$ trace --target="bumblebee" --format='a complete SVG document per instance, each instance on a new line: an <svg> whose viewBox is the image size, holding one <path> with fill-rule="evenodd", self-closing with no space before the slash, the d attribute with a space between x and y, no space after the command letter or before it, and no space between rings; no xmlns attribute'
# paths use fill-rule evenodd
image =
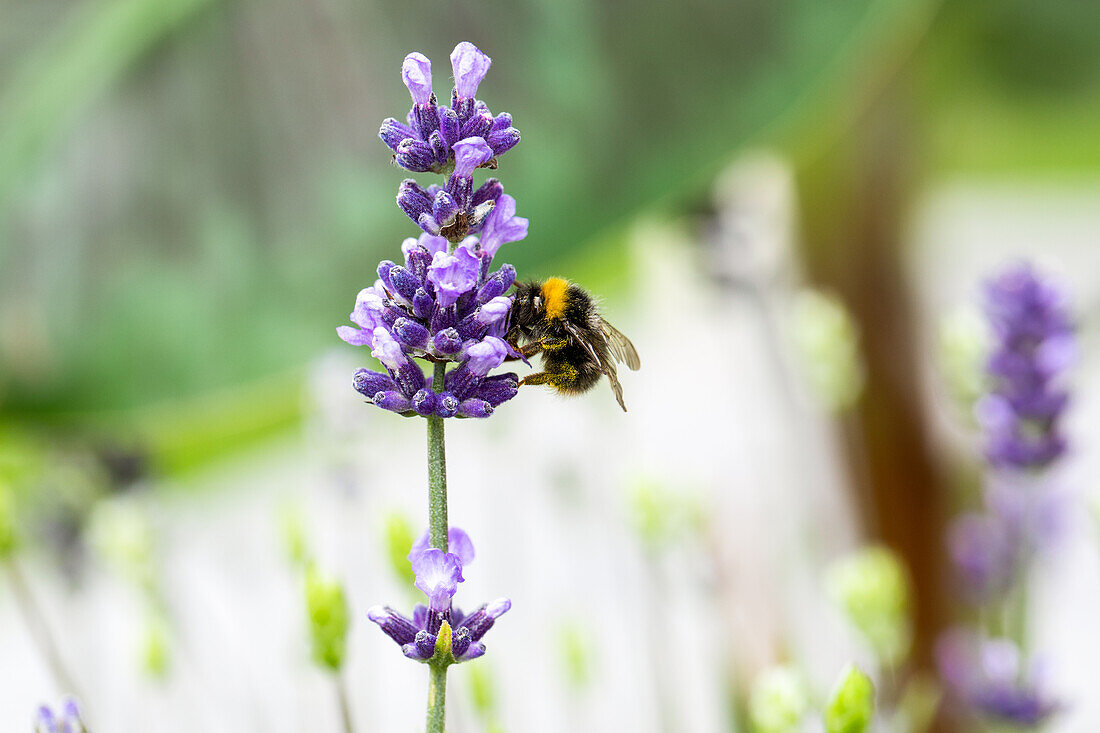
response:
<svg viewBox="0 0 1100 733"><path fill-rule="evenodd" d="M533 281L517 284L506 339L526 357L542 353L543 371L526 376L519 384L548 385L565 394L578 394L588 391L605 375L608 379L619 405L626 411L621 384L617 376L616 361L623 363L632 370L640 369L640 359L634 346L627 337L601 317L594 297L582 288L563 279L554 277L541 282Z"/></svg>

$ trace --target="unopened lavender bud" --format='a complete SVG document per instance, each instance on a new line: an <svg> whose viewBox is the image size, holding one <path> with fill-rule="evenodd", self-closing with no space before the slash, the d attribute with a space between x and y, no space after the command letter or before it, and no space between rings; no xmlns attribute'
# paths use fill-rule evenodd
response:
<svg viewBox="0 0 1100 733"><path fill-rule="evenodd" d="M414 296L421 284L414 274L406 268L397 264L389 270L389 278L395 292L408 303L411 303Z"/></svg>
<svg viewBox="0 0 1100 733"><path fill-rule="evenodd" d="M373 404L383 409L395 412L403 412L411 409L412 405L410 400L400 392L396 391L384 391L376 394L372 399Z"/></svg>
<svg viewBox="0 0 1100 733"><path fill-rule="evenodd" d="M393 305L385 305L381 314L381 319L384 324L391 328L398 318L405 316L406 312L402 309Z"/></svg>
<svg viewBox="0 0 1100 733"><path fill-rule="evenodd" d="M454 630L452 637L451 652L456 659L461 657L470 647L472 640L469 629L463 627Z"/></svg>
<svg viewBox="0 0 1100 733"><path fill-rule="evenodd" d="M433 254L428 252L425 248L418 245L410 249L406 256L406 267L415 274L416 279L422 283L426 280L427 274L427 269L430 265L432 260Z"/></svg>
<svg viewBox="0 0 1100 733"><path fill-rule="evenodd" d="M369 619L380 626L383 632L399 644L409 644L414 642L418 631L417 627L408 619L388 607L377 605L368 609L367 614Z"/></svg>
<svg viewBox="0 0 1100 733"><path fill-rule="evenodd" d="M428 172L436 162L436 155L431 145L412 138L404 138L395 149L395 160L401 167L414 172Z"/></svg>
<svg viewBox="0 0 1100 733"><path fill-rule="evenodd" d="M464 129L454 111L445 107L440 110L439 116L441 136L448 146L452 146L459 140L466 136L460 134L460 130Z"/></svg>
<svg viewBox="0 0 1100 733"><path fill-rule="evenodd" d="M458 414L465 417L478 418L486 418L491 416L494 410L491 404L484 400L473 398L465 400L458 405Z"/></svg>
<svg viewBox="0 0 1100 733"><path fill-rule="evenodd" d="M513 373L508 373L484 378L475 390L473 396L489 402L494 408L516 396L518 392L519 383L518 376Z"/></svg>
<svg viewBox="0 0 1100 733"><path fill-rule="evenodd" d="M462 138L476 137L485 138L489 134L493 121L492 116L486 112L477 112L462 126L460 136Z"/></svg>
<svg viewBox="0 0 1100 733"><path fill-rule="evenodd" d="M513 126L504 130L491 132L487 140L488 145L492 150L494 155L501 155L516 146L520 140L520 131Z"/></svg>
<svg viewBox="0 0 1100 733"><path fill-rule="evenodd" d="M458 413L459 401L455 395L449 392L444 392L438 395L436 414L441 417L446 418L453 417Z"/></svg>
<svg viewBox="0 0 1100 733"><path fill-rule="evenodd" d="M434 298L427 292L425 288L422 287L417 289L412 301L413 313L419 318L428 318L432 312L435 304Z"/></svg>
<svg viewBox="0 0 1100 733"><path fill-rule="evenodd" d="M424 188L411 179L406 179L400 184L397 195L397 202L401 209L415 222L419 222L419 218L424 214L430 214L432 207L432 198Z"/></svg>
<svg viewBox="0 0 1100 733"><path fill-rule="evenodd" d="M391 293L395 291L390 280L390 272L397 264L390 260L384 260L379 263L377 270L378 277L382 282L387 291Z"/></svg>
<svg viewBox="0 0 1100 733"><path fill-rule="evenodd" d="M490 277L477 293L477 302L481 304L500 296L509 289L516 279L516 270L512 265L506 264Z"/></svg>
<svg viewBox="0 0 1100 733"><path fill-rule="evenodd" d="M488 178L474 193L471 200L472 205L476 207L483 203L490 201L495 203L500 197L503 192L503 187L499 180L495 178Z"/></svg>
<svg viewBox="0 0 1100 733"><path fill-rule="evenodd" d="M433 205L433 209L432 213L435 220L441 227L447 227L453 224L457 215L461 211L460 206L450 191L441 191L436 195Z"/></svg>
<svg viewBox="0 0 1100 733"><path fill-rule="evenodd" d="M427 416L433 414L437 405L437 397L434 392L428 389L420 389L414 396L412 400L415 411L422 416Z"/></svg>
<svg viewBox="0 0 1100 733"><path fill-rule="evenodd" d="M396 384L388 375L365 369L359 369L355 374L353 380L353 385L356 391L370 399L376 394L380 392L396 390Z"/></svg>
<svg viewBox="0 0 1100 733"><path fill-rule="evenodd" d="M406 139L415 139L415 133L411 128L391 117L384 120L381 125L379 132L379 137L390 149L396 153L399 144Z"/></svg>
<svg viewBox="0 0 1100 733"><path fill-rule="evenodd" d="M462 342L456 329L452 327L437 332L433 340L433 345L436 351L442 355L451 355L457 353L461 348Z"/></svg>
<svg viewBox="0 0 1100 733"><path fill-rule="evenodd" d="M478 658L484 655L486 650L485 645L479 642L473 642L469 648L458 661L463 662L470 661Z"/></svg>
<svg viewBox="0 0 1100 733"><path fill-rule="evenodd" d="M424 660L431 659L434 655L438 638L423 630L417 633L414 644L418 657Z"/></svg>
<svg viewBox="0 0 1100 733"><path fill-rule="evenodd" d="M503 112L496 116L491 127L491 132L500 131L512 127L513 119L511 113Z"/></svg>
<svg viewBox="0 0 1100 733"><path fill-rule="evenodd" d="M425 232L434 235L439 235L442 229L440 225L430 213L425 212L416 219L418 226Z"/></svg>
<svg viewBox="0 0 1100 733"><path fill-rule="evenodd" d="M428 329L418 322L405 318L398 318L393 325L393 331L396 338L405 345L410 347L419 349L426 346L430 335Z"/></svg>
<svg viewBox="0 0 1100 733"><path fill-rule="evenodd" d="M440 132L436 129L427 139L429 144L433 152L437 165L442 166L447 162L450 156L450 147L443 138Z"/></svg>

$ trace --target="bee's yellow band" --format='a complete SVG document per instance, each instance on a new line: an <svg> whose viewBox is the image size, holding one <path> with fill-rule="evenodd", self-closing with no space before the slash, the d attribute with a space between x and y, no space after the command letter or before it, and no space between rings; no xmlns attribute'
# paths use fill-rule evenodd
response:
<svg viewBox="0 0 1100 733"><path fill-rule="evenodd" d="M565 279L554 277L546 280L542 287L542 296L547 318L552 319L561 318L565 312L566 302L566 296L569 284Z"/></svg>

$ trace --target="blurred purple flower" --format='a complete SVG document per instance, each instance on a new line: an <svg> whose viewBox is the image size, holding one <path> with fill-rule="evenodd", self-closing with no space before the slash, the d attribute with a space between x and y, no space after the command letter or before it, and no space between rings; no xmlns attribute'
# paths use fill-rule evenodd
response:
<svg viewBox="0 0 1100 733"><path fill-rule="evenodd" d="M1068 401L1068 392L1060 385L1065 373L1075 360L1076 344L1066 294L1051 280L1043 277L1026 263L1009 269L986 284L985 310L997 342L986 366L993 383L991 390L976 406L977 417L985 433L986 456L996 469L1014 471L1038 470L1048 466L1066 451L1066 441L1060 430L1060 422Z"/></svg>
<svg viewBox="0 0 1100 733"><path fill-rule="evenodd" d="M1017 570L1018 545L1010 527L997 517L980 514L968 514L954 520L949 528L948 537L949 551L963 585L963 592L973 600L984 601L1002 594L1014 583Z"/></svg>
<svg viewBox="0 0 1100 733"><path fill-rule="evenodd" d="M1046 665L1040 660L1025 668L1021 661L1021 653L1015 643L1007 639L984 639L961 629L946 634L936 646L937 661L951 699L965 710L1004 723L1026 728L1036 728L1062 707L1046 690Z"/></svg>
<svg viewBox="0 0 1100 733"><path fill-rule="evenodd" d="M87 729L83 721L80 706L74 698L67 698L63 701L60 715L56 715L50 707L44 705L39 708L35 717L35 733L87 733Z"/></svg>

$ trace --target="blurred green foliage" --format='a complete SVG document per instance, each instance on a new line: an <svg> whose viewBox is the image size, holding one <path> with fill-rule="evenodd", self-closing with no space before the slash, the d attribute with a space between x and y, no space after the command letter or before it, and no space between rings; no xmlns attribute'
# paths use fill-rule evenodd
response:
<svg viewBox="0 0 1100 733"><path fill-rule="evenodd" d="M17 547L17 541L15 516L15 505L14 498L10 489L6 484L0 482L0 559L10 556Z"/></svg>
<svg viewBox="0 0 1100 733"><path fill-rule="evenodd" d="M416 537L410 520L404 515L397 512L389 512L384 519L384 536L386 556L395 578L407 589L412 589L415 578L408 556Z"/></svg>
<svg viewBox="0 0 1100 733"><path fill-rule="evenodd" d="M910 580L901 559L886 547L867 547L837 561L826 572L826 583L829 593L844 611L854 626L864 637L884 667L892 669L904 661L909 652L912 640L912 622L910 616Z"/></svg>
<svg viewBox="0 0 1100 733"><path fill-rule="evenodd" d="M530 238L505 252L525 276L564 273L614 293L631 277L620 235L626 222L644 210L690 206L702 199L713 176L744 145L776 144L802 160L829 146L889 77L903 67L913 71L914 112L926 129L925 164L930 173L1066 174L1100 169L1100 43L1100 11L1085 3L1035 3L1024 0L858 0L842 3L796 0L637 2L628 7L577 0L542 0L364 5L346 0L90 0L86 3L0 1L0 261L0 404L9 418L141 436L160 471L183 471L292 425L300 418L301 367L325 348L342 348L334 334L380 258L393 256L402 238L416 232L392 201L401 177L374 134L382 117L402 114L410 102L396 72L404 53L419 48L435 59L440 88L447 78L446 53L462 37L480 44L496 61L480 92L492 108L512 112L525 138L498 173L532 223Z"/></svg>
<svg viewBox="0 0 1100 733"><path fill-rule="evenodd" d="M347 634L350 620L347 602L342 585L337 581L324 577L316 567L312 565L305 571L305 597L308 616L313 659L318 665L333 671L340 670L345 657Z"/></svg>
<svg viewBox="0 0 1100 733"><path fill-rule="evenodd" d="M842 302L832 294L806 289L799 293L794 304L793 323L793 336L799 359L799 364L814 397L827 409L840 412L850 409L858 400L865 382L865 371L861 356L858 328Z"/></svg>
<svg viewBox="0 0 1100 733"><path fill-rule="evenodd" d="M789 667L774 667L763 672L754 680L750 695L749 712L753 733L791 733L798 730L810 704L808 689L800 671Z"/></svg>

